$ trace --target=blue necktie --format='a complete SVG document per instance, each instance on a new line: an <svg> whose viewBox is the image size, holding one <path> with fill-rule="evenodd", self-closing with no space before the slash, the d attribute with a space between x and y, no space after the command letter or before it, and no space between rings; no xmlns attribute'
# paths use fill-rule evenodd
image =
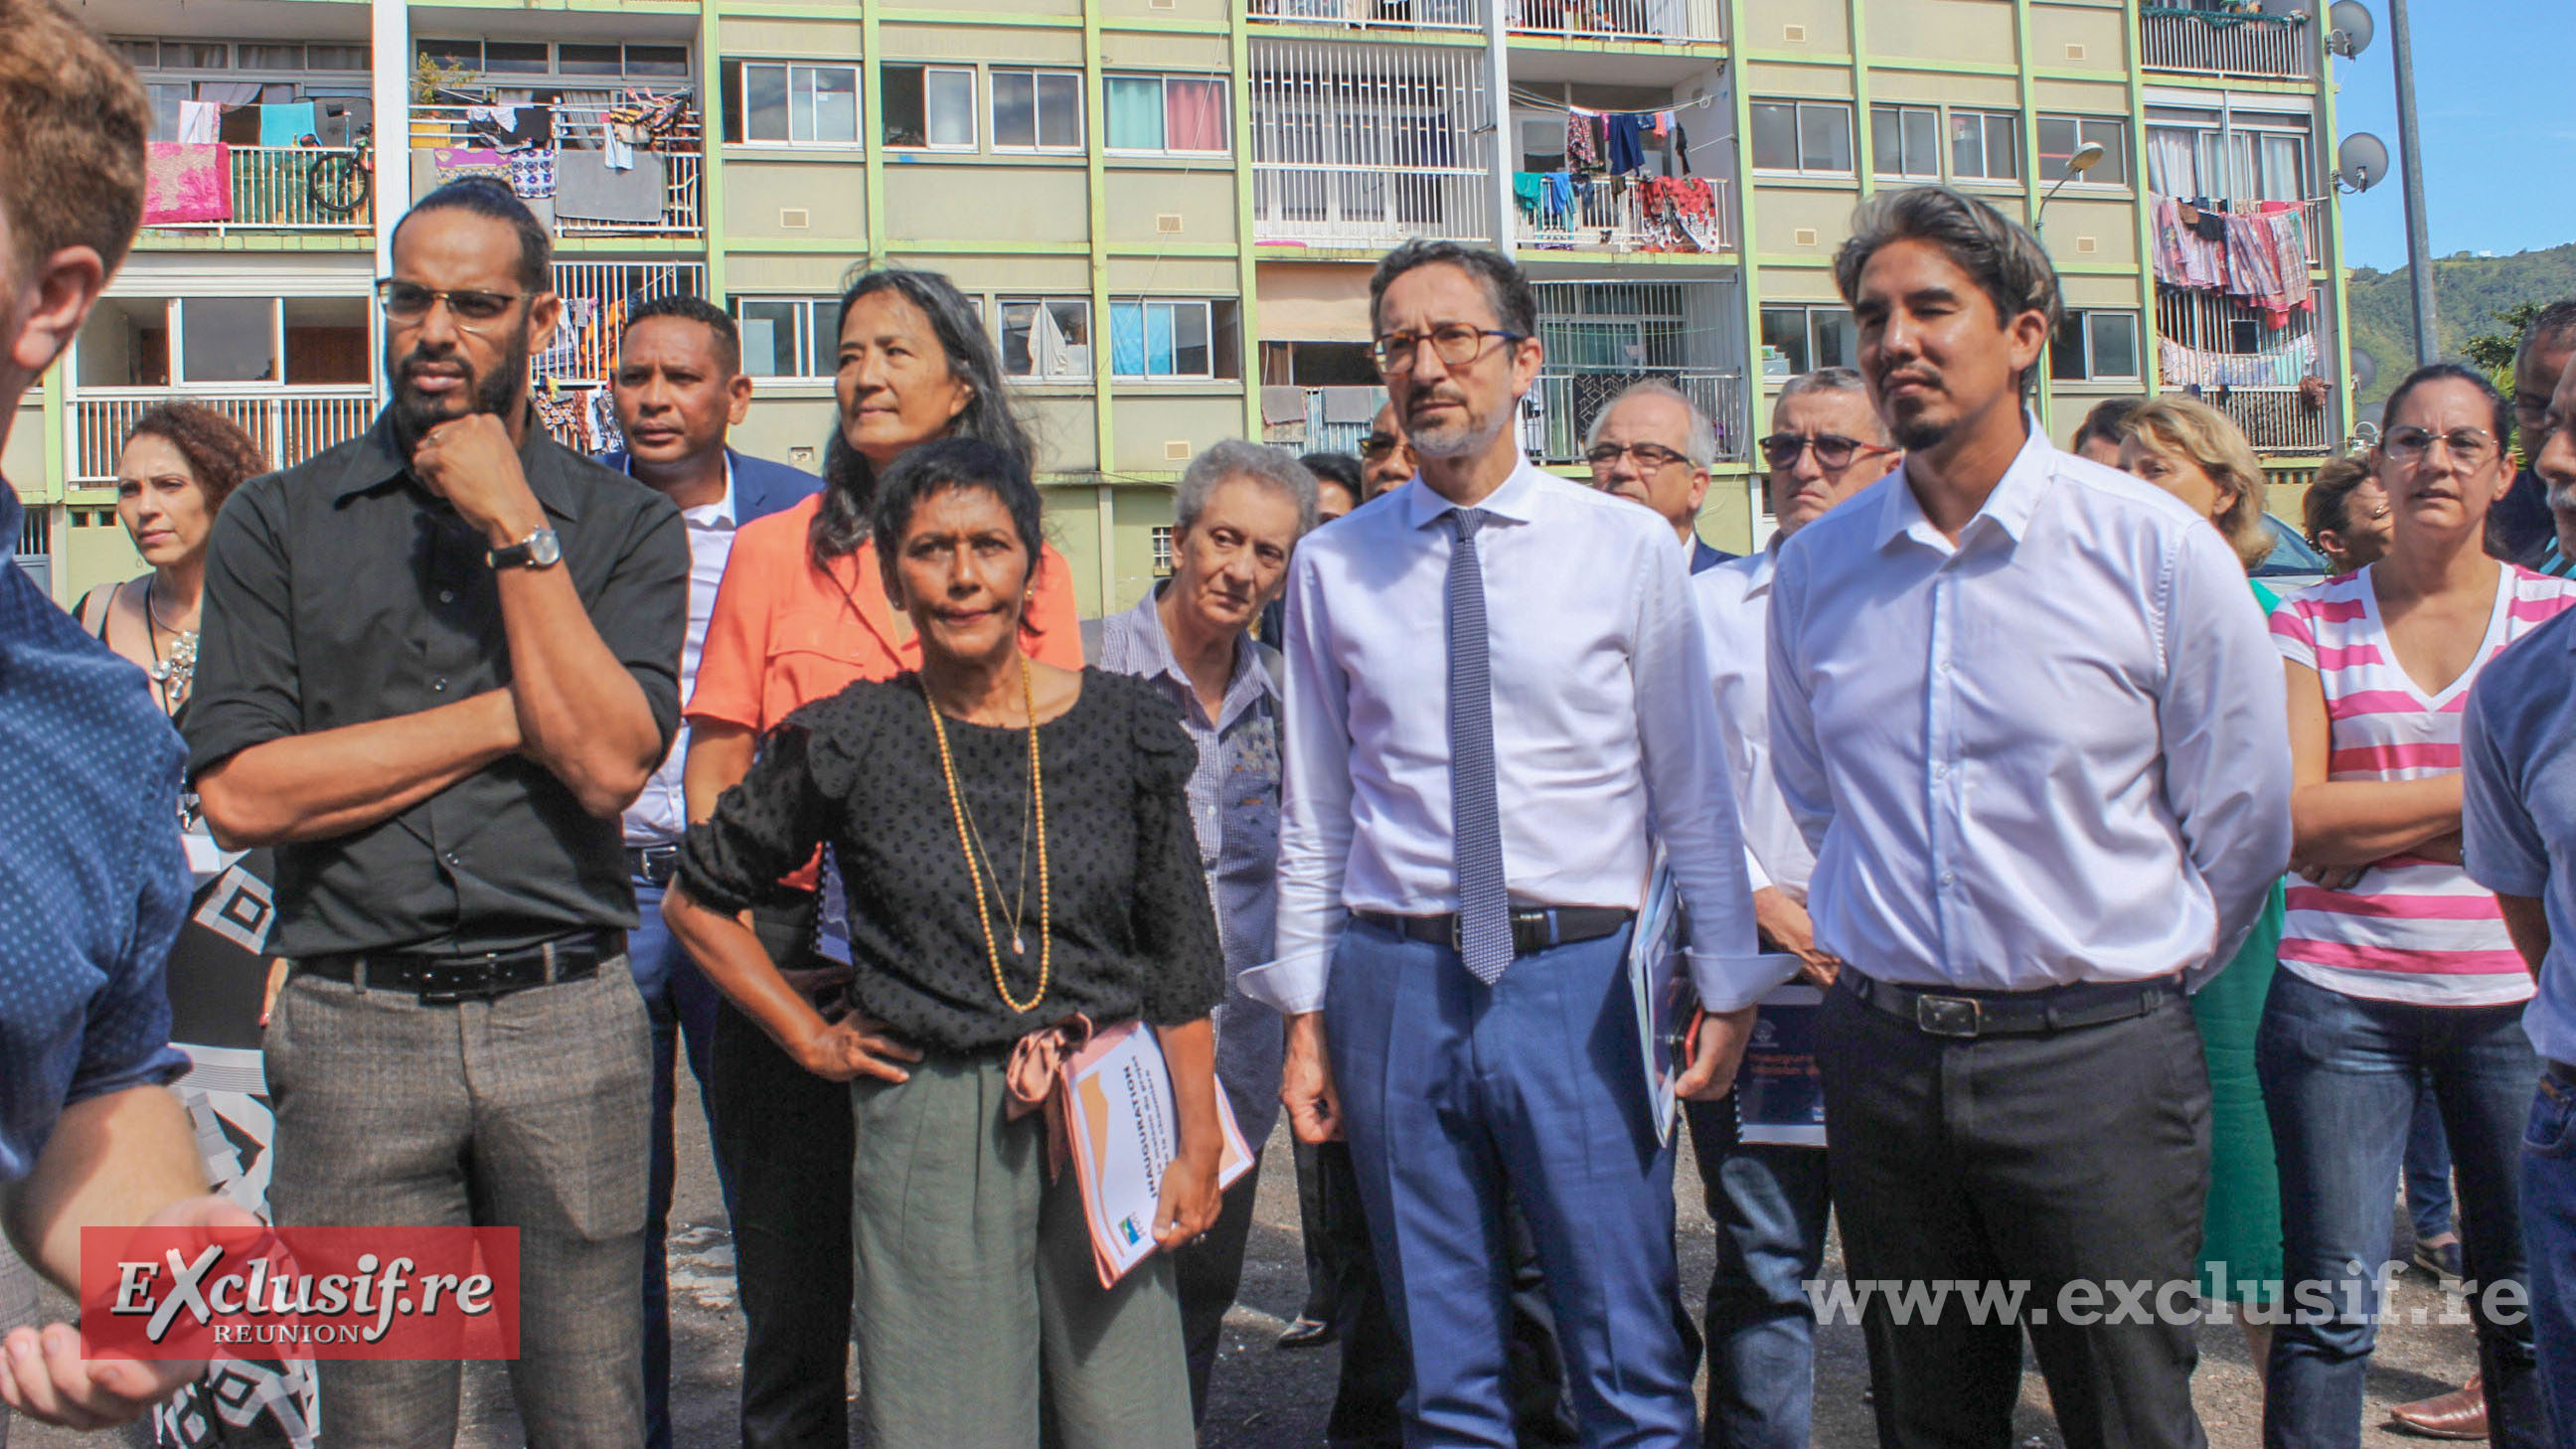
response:
<svg viewBox="0 0 2576 1449"><path fill-rule="evenodd" d="M1478 509L1454 509L1450 516L1456 538L1447 580L1448 694L1454 855L1459 900L1458 921L1462 963L1488 987L1497 981L1514 959L1497 794L1485 592L1475 537L1490 515Z"/></svg>

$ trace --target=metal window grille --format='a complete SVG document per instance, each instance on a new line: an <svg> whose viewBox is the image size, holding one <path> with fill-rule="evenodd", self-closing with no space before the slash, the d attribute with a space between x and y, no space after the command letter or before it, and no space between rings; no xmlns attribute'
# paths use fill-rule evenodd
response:
<svg viewBox="0 0 2576 1449"><path fill-rule="evenodd" d="M1415 49L1263 40L1254 44L1250 85L1255 183L1255 225L1257 237L1377 249L1414 236L1486 241L1494 235L1488 171L1494 113L1477 52L1465 48Z"/></svg>
<svg viewBox="0 0 2576 1449"><path fill-rule="evenodd" d="M1174 570L1174 529L1169 526L1157 526L1151 529L1152 565L1156 577L1169 576Z"/></svg>
<svg viewBox="0 0 2576 1449"><path fill-rule="evenodd" d="M554 263L554 287L563 302L563 319L551 344L530 359L532 376L565 382L604 383L613 371L619 337L627 309L649 298L672 295L705 295L706 267L700 262L559 262Z"/></svg>

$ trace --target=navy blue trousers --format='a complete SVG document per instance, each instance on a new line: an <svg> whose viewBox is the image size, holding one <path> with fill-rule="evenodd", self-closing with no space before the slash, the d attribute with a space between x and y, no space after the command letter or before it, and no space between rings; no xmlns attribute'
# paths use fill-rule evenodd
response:
<svg viewBox="0 0 2576 1449"><path fill-rule="evenodd" d="M1678 1304L1672 1152L1659 1144L1649 1118L1633 1009L1623 967L1626 932L1521 958L1489 989L1467 972L1454 951L1354 921L1339 942L1324 1010L1331 1060L1381 1279L1415 1371L1405 1406L1410 1449L1514 1445L1513 1413L1506 1386L1512 1280L1505 1192L1524 1210L1562 1345L1572 1406L1584 1442L1596 1449L1680 1449L1697 1441L1691 1354Z"/></svg>

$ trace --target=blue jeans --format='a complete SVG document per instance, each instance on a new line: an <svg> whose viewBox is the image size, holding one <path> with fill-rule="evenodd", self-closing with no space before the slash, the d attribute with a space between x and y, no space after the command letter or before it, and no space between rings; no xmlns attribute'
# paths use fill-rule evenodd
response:
<svg viewBox="0 0 2576 1449"><path fill-rule="evenodd" d="M1740 1143L1736 1101L1685 1103L1709 1217L1716 1229L1717 1262L1707 1291L1705 1327L1709 1380L1703 1443L1709 1449L1806 1449L1811 1440L1815 1314L1804 1285L1822 1277L1830 1206L1826 1151L1818 1147Z"/></svg>
<svg viewBox="0 0 2576 1449"><path fill-rule="evenodd" d="M1506 1381L1513 1278L1505 1193L1525 1214L1560 1339L1578 1428L1589 1449L1688 1449L1698 1433L1674 1250L1673 1156L1649 1121L1639 1042L1624 964L1626 932L1518 958L1490 989L1465 970L1455 951L1355 920L1339 939L1324 1006L1327 1040L1374 1253L1395 1324L1413 1359L1413 1385L1405 1400L1408 1449L1506 1449L1518 1442Z"/></svg>
<svg viewBox="0 0 2576 1449"><path fill-rule="evenodd" d="M717 1010L722 996L661 922L664 887L639 878L633 882L641 921L628 940L636 986L647 1007L653 1046L651 1156L643 1296L647 1449L671 1449L669 1412L670 1350L666 1243L676 1175L674 1070L681 1045L705 1101ZM730 1214L732 1198L730 1176L720 1156L716 1163L719 1185Z"/></svg>
<svg viewBox="0 0 2576 1449"><path fill-rule="evenodd" d="M2266 1449L2349 1449L2359 1443L2366 1374L2385 1294L2388 1217L2421 1074L2429 1073L2455 1161L2465 1274L2480 1287L2526 1281L2517 1150L2540 1064L2519 1024L2520 1006L2446 1008L2366 1000L2316 985L2286 967L2274 979L2257 1043L2257 1062L2273 1127L2281 1176L2288 1304L2267 1364ZM2545 1444L2530 1322L2510 1300L2492 1301L2482 1292L2471 1296L2494 1445L2506 1449Z"/></svg>
<svg viewBox="0 0 2576 1449"><path fill-rule="evenodd" d="M2541 1387L2552 1443L2576 1445L2576 1089L2552 1077L2544 1077L2532 1102L2522 1144L2521 1177L2524 1234L2530 1262L2532 1304Z"/></svg>
<svg viewBox="0 0 2576 1449"><path fill-rule="evenodd" d="M2451 1233L2456 1225L2451 1186L2451 1157L2429 1075L2418 1092L2409 1129L2404 1162L2405 1193L2415 1238L2418 1243Z"/></svg>

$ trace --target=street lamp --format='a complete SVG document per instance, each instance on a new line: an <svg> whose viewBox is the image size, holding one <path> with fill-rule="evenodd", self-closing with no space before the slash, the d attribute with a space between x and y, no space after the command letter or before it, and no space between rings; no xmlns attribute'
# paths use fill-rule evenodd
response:
<svg viewBox="0 0 2576 1449"><path fill-rule="evenodd" d="M2040 238L2045 251L2043 227L2046 207L2063 186L2101 162L2107 154L2105 146L2096 140L2082 143L2067 160L2065 172L2047 192L2033 215L2032 234ZM2044 346L2039 358L2025 376L2025 396L2037 400L2043 421L2047 418L2047 397L2041 375L2049 365L2049 349L2054 344L2052 339Z"/></svg>

